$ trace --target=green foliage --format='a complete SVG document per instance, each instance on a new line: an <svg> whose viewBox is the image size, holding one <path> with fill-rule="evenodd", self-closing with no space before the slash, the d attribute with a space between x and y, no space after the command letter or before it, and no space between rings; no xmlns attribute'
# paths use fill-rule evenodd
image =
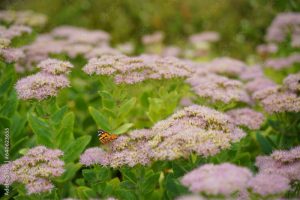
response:
<svg viewBox="0 0 300 200"><path fill-rule="evenodd" d="M63 90L57 96L41 101L30 100L26 101L18 99L14 86L17 80L29 74L17 74L13 65L0 60L0 132L9 131L10 145L10 160L14 160L25 154L30 148L40 145L55 149L61 149L64 153L65 171L63 176L52 179L56 187L52 192L35 195L27 195L24 185L15 182L12 186L10 195L2 199L53 199L57 200L70 197L80 199L115 197L124 200L140 200L174 199L179 196L189 193L188 189L180 184L181 177L196 167L208 163L218 164L228 162L247 167L253 171L257 170L254 164L257 155L268 155L276 149L287 149L300 144L300 113L284 113L273 115L266 115L268 119L262 128L256 131L245 129L247 136L238 143L212 157L202 158L191 152L190 157L169 161L158 161L146 166L123 167L115 169L98 165L86 167L79 163L80 156L87 148L100 146L97 136L97 130L102 129L118 135L126 134L132 130L151 127L157 122L166 118L181 108L180 101L183 97L191 97L196 104L209 106L223 112L233 108L244 107L244 104L233 102L226 104L219 102L212 103L191 93L190 88L182 79L158 80L149 80L133 85L115 84L111 77L103 76L88 76L82 72L82 67L88 61L82 57L70 58L64 54L50 56L71 61L75 67L69 75L71 87ZM232 55L236 57L246 57L251 61L258 58L252 56L254 47L262 42L265 29L277 12L289 10L300 10L299 6L294 0L282 1L253 0L249 1L235 0L213 2L192 0L182 1L177 0L171 1L146 0L142 3L134 0L111 1L107 0L72 1L50 0L52 1L26 0L21 3L14 1L8 5L4 2L0 2L0 7L11 8L29 8L49 15L49 24L43 31L64 24L76 25L91 28L98 28L111 32L113 45L133 38L134 42L138 47L135 53L144 51L139 41L142 35L161 30L167 35L165 43L180 44L185 43L188 35L204 30L215 30L221 33L222 41L215 46L214 53L222 55ZM299 64L288 69L279 71L266 69L264 73L278 83L282 83L284 77L299 70ZM13 39L11 46L16 47L25 45L33 41L38 34L35 29L34 33ZM293 189L287 193L287 197L299 197L299 183L293 183ZM283 44L277 56L289 55L294 50ZM0 137L0 149L4 149L4 137ZM4 152L0 150L0 162L4 163ZM104 150L107 146L101 146Z"/></svg>

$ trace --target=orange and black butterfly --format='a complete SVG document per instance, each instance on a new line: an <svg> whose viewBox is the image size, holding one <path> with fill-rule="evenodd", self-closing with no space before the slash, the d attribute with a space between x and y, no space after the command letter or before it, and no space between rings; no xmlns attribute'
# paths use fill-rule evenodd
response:
<svg viewBox="0 0 300 200"><path fill-rule="evenodd" d="M111 134L106 131L105 131L101 129L99 130L98 131L98 136L99 140L102 144L106 144L116 139L117 139L118 136L115 134Z"/></svg>

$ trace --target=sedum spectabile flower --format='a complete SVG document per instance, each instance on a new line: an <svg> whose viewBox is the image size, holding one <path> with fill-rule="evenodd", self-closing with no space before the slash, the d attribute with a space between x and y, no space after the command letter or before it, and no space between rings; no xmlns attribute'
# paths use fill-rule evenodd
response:
<svg viewBox="0 0 300 200"><path fill-rule="evenodd" d="M60 158L63 154L62 150L54 149L56 150L49 149L43 146L38 146L31 149L22 157L16 160L6 164L0 166L0 184L6 184L10 185L14 182L17 182L25 184L28 194L38 193L50 191L52 190L54 186L51 182L51 178L58 177L62 175L64 171L64 162Z"/></svg>

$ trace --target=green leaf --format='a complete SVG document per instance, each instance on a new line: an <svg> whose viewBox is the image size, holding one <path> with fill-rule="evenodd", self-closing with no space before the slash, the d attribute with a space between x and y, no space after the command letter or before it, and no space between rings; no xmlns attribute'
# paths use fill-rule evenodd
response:
<svg viewBox="0 0 300 200"><path fill-rule="evenodd" d="M155 190L156 185L158 185L158 181L160 176L160 173L155 173L157 174L154 174L146 178L147 179L143 182L142 187L142 191L144 194L148 194L152 192L153 192L154 188Z"/></svg>
<svg viewBox="0 0 300 200"><path fill-rule="evenodd" d="M105 167L95 166L94 168L90 169L86 169L82 171L82 174L86 181L87 181L91 183L100 182L105 182L111 179L111 170L109 168Z"/></svg>
<svg viewBox="0 0 300 200"><path fill-rule="evenodd" d="M18 115L19 114L16 114L11 118L14 123L11 124L11 134L12 132L11 137L12 143L13 143L23 138L24 136L24 134L22 134L24 130L24 129L27 119L23 117Z"/></svg>
<svg viewBox="0 0 300 200"><path fill-rule="evenodd" d="M123 117L127 116L127 115L134 107L136 103L136 99L137 98L133 97L132 98L123 103L120 107L118 111L118 115L119 117Z"/></svg>
<svg viewBox="0 0 300 200"><path fill-rule="evenodd" d="M148 97L149 99L149 94L146 92L145 92L141 95L140 100L140 101L143 107L148 107L149 105L149 101Z"/></svg>
<svg viewBox="0 0 300 200"><path fill-rule="evenodd" d="M9 128L10 126L10 121L7 117L1 116L0 117L0 126L1 130L6 129L4 128Z"/></svg>
<svg viewBox="0 0 300 200"><path fill-rule="evenodd" d="M91 139L91 136L85 135L87 136L82 136L78 138L68 145L64 150L65 154L64 156L64 160L67 162L71 162L78 158L79 158L79 156L83 151L85 148L89 143Z"/></svg>
<svg viewBox="0 0 300 200"><path fill-rule="evenodd" d="M85 180L82 178L77 178L75 181L76 184L80 186L82 186L86 185ZM93 186L92 189L94 190Z"/></svg>
<svg viewBox="0 0 300 200"><path fill-rule="evenodd" d="M13 79L10 74L7 74L7 75L6 79L1 82L0 87L0 96L2 96L11 88L13 81Z"/></svg>
<svg viewBox="0 0 300 200"><path fill-rule="evenodd" d="M116 177L112 179L107 182L107 185L111 186L115 189L116 188L120 185L120 181L118 177Z"/></svg>
<svg viewBox="0 0 300 200"><path fill-rule="evenodd" d="M136 200L138 199L134 193L130 190L121 189L117 189L115 192L115 196L119 199L126 200Z"/></svg>
<svg viewBox="0 0 300 200"><path fill-rule="evenodd" d="M49 147L53 147L54 146L52 142L52 131L48 124L43 120L39 118L31 113L28 113L27 117L29 124L35 135L36 136L37 144L42 144Z"/></svg>
<svg viewBox="0 0 300 200"><path fill-rule="evenodd" d="M69 112L71 113L66 114L63 119L61 123L61 126L57 136L55 140L58 148L59 147L61 150L63 147L63 146L67 145L74 140L73 129L74 125L75 117L73 112Z"/></svg>
<svg viewBox="0 0 300 200"><path fill-rule="evenodd" d="M115 106L115 102L113 98L109 92L105 91L99 91L99 93L101 97L103 107L110 108L108 109L113 109Z"/></svg>
<svg viewBox="0 0 300 200"><path fill-rule="evenodd" d="M247 152L243 152L245 153L239 153L237 157L235 158L233 162L239 165L248 166L246 165L251 165L251 154Z"/></svg>
<svg viewBox="0 0 300 200"><path fill-rule="evenodd" d="M51 117L52 122L55 122L53 123L58 124L63 118L65 114L65 113L68 109L68 108L67 106L63 106L63 107L56 111Z"/></svg>
<svg viewBox="0 0 300 200"><path fill-rule="evenodd" d="M64 174L54 181L61 183L68 181L69 181L75 176L77 171L81 168L81 164L79 163L73 164L75 163L68 163L67 165L66 163L65 170Z"/></svg>
<svg viewBox="0 0 300 200"><path fill-rule="evenodd" d="M137 178L133 172L129 169L128 168L125 168L121 169L122 176L124 180L127 180L135 184L136 184L137 180Z"/></svg>
<svg viewBox="0 0 300 200"><path fill-rule="evenodd" d="M257 140L260 145L260 146L262 150L265 154L270 154L272 151L272 146L270 142L259 132L257 132L256 135Z"/></svg>
<svg viewBox="0 0 300 200"><path fill-rule="evenodd" d="M2 115L10 117L11 116L16 112L18 104L18 101L15 93L14 92L11 96L3 105L0 112L1 112Z"/></svg>
<svg viewBox="0 0 300 200"><path fill-rule="evenodd" d="M170 175L167 175L165 182L166 186L165 184L167 194L170 199L174 199L175 197L180 196L184 194L187 194L188 192L187 188L186 188L179 183L178 180L173 177L169 174Z"/></svg>
<svg viewBox="0 0 300 200"><path fill-rule="evenodd" d="M136 184L132 183L132 182L127 180L123 180L120 184L120 187L127 190L134 190L136 188Z"/></svg>
<svg viewBox="0 0 300 200"><path fill-rule="evenodd" d="M80 186L76 188L76 192L79 199L84 200L92 199L90 198L92 197L96 198L97 196L97 195L91 188L84 186Z"/></svg>
<svg viewBox="0 0 300 200"><path fill-rule="evenodd" d="M10 149L10 153L15 156L16 156L17 153L19 149L21 149L22 146L26 146L26 142L29 138L30 137L26 136L17 141L13 143L13 144Z"/></svg>
<svg viewBox="0 0 300 200"><path fill-rule="evenodd" d="M104 129L108 131L112 131L111 130L109 123L105 117L105 116L101 114L98 110L90 106L89 109L89 111L91 115L96 123L98 127L99 128Z"/></svg>
<svg viewBox="0 0 300 200"><path fill-rule="evenodd" d="M115 134L122 134L127 132L134 124L131 123L127 123L119 127L113 131L111 131Z"/></svg>

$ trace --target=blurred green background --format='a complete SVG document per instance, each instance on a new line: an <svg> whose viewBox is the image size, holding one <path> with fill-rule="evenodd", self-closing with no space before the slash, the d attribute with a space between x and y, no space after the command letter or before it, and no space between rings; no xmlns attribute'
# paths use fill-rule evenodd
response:
<svg viewBox="0 0 300 200"><path fill-rule="evenodd" d="M112 43L117 43L129 41L129 40L139 44L142 35L151 33L157 30L162 30L166 35L165 42L169 44L179 44L184 41L189 35L206 30L212 30L217 31L221 34L222 39L215 47L216 53L243 59L255 52L255 47L262 42L266 29L276 14L280 12L295 11L300 11L300 0L193 0L0 0L0 9L28 9L43 13L49 17L49 21L45 31L62 24L67 24L85 27L93 29L102 29L112 34Z"/></svg>

